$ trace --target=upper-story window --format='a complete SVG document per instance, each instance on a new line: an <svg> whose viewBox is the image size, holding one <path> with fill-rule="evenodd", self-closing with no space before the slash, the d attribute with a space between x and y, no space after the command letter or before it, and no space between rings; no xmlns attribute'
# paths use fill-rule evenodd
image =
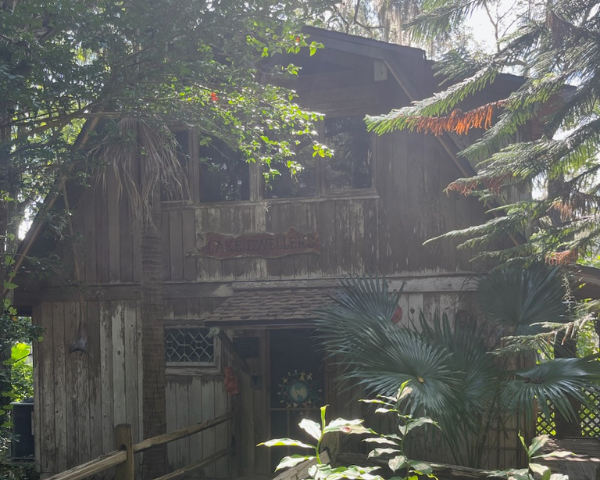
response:
<svg viewBox="0 0 600 480"><path fill-rule="evenodd" d="M302 144L296 153L296 160L302 165L302 169L293 175L285 164L275 164L271 167L279 173L273 176L265 185L265 192L264 197L269 199L286 198L316 197L318 193L318 159L313 155L314 151L312 142L307 142L306 146Z"/></svg>
<svg viewBox="0 0 600 480"><path fill-rule="evenodd" d="M371 141L372 135L367 131L363 118L358 116L352 117L342 117L326 118L319 126L319 140L333 150L333 156L323 158L313 156L314 151L312 143L299 149L296 155L296 159L303 167L302 171L294 173L289 171L285 166L275 165L280 174L267 183L265 198L290 198L324 196L360 189L368 189L372 187L372 148Z"/></svg>
<svg viewBox="0 0 600 480"><path fill-rule="evenodd" d="M199 148L200 165L199 201L204 202L239 201L249 200L250 196L249 164L243 160L240 154L236 152L220 141L213 141L210 145Z"/></svg>
<svg viewBox="0 0 600 480"><path fill-rule="evenodd" d="M333 195L343 195L372 188L372 140L373 134L368 133L362 116L327 118L317 126L319 140L333 150L333 157L315 157L312 139L300 145L296 153L296 159L303 169L293 173L283 164L273 164L272 168L280 173L266 182L263 178L264 166L246 163L241 155L227 146L224 142L213 140L208 146L201 145L195 134L179 131L175 133L182 150L180 157L185 170L187 170L190 192L193 200L201 203L268 199L311 198Z"/></svg>
<svg viewBox="0 0 600 480"><path fill-rule="evenodd" d="M371 164L372 160L371 141L371 135L367 130L362 117L342 117L338 118L326 118L324 122L324 143L333 150L333 157L323 159L324 173L324 191L333 191L370 188L372 184Z"/></svg>

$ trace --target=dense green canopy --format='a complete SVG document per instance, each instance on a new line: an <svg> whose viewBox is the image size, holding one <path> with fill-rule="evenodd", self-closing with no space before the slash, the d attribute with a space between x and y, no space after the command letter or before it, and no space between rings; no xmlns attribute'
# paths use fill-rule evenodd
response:
<svg viewBox="0 0 600 480"><path fill-rule="evenodd" d="M487 129L480 140L460 153L478 166L478 174L472 178L460 179L450 185L449 190L479 197L490 206L501 204L500 210L504 215L485 224L446 234L466 238L464 246L482 246L509 235L521 234L529 240L523 245L487 254L505 259L516 256L548 258L557 263L570 263L597 250L600 231L598 227L599 183L597 173L599 168L600 122L598 115L600 88L600 50L598 40L600 33L600 14L597 2L558 0L541 4L531 3L517 19L514 31L503 38L497 52L484 56L471 56L466 49L449 52L438 65L438 70L447 80L446 89L432 97L386 115L368 118L368 123L378 134L398 129L414 129L438 134L467 132L471 128ZM432 37L455 27L476 9L491 4L488 0L425 1L424 12L413 24L414 31L424 37ZM470 111L460 112L461 102L494 82L500 72L514 72L524 75L525 83L507 98ZM515 194L533 189L533 199Z"/></svg>

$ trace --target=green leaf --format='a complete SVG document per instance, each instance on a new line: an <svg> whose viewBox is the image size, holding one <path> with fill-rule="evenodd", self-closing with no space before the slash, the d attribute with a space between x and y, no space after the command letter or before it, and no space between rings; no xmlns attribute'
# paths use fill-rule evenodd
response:
<svg viewBox="0 0 600 480"><path fill-rule="evenodd" d="M260 446L272 447L277 446L292 446L304 448L315 448L315 446L306 444L297 440L286 438L279 439L274 439L263 442L257 445Z"/></svg>
<svg viewBox="0 0 600 480"><path fill-rule="evenodd" d="M541 480L550 480L551 474L551 470L549 469L547 469L543 474L541 478Z"/></svg>
<svg viewBox="0 0 600 480"><path fill-rule="evenodd" d="M406 456L402 455L399 455L389 460L388 463L389 468L393 471L396 471L403 467L406 464L407 460Z"/></svg>
<svg viewBox="0 0 600 480"><path fill-rule="evenodd" d="M4 289L9 290L15 289L19 286L16 284L12 283L8 281L4 281Z"/></svg>
<svg viewBox="0 0 600 480"><path fill-rule="evenodd" d="M426 475L432 473L433 469L432 467L429 463L420 461L414 461L412 460L408 462L410 466L415 472Z"/></svg>
<svg viewBox="0 0 600 480"><path fill-rule="evenodd" d="M538 474L543 476L548 470L549 472L549 467L536 463L530 463L529 466L530 470Z"/></svg>
<svg viewBox="0 0 600 480"><path fill-rule="evenodd" d="M546 435L541 435L532 439L531 445L530 445L528 449L528 453L529 457L533 457L534 454L541 448L546 444L549 439L550 438Z"/></svg>
<svg viewBox="0 0 600 480"><path fill-rule="evenodd" d="M372 450L368 455L368 458L373 458L378 457L382 455L389 455L394 454L399 452L401 451L397 449L385 448L380 448Z"/></svg>
<svg viewBox="0 0 600 480"><path fill-rule="evenodd" d="M437 426L439 425L429 417L420 417L416 419L409 422L406 429L406 433L407 433L413 429L422 426L426 424L431 424Z"/></svg>
<svg viewBox="0 0 600 480"><path fill-rule="evenodd" d="M314 456L304 456L294 454L296 455L287 456L282 459L276 468L275 471L285 468L292 467L305 461L314 459Z"/></svg>
<svg viewBox="0 0 600 480"><path fill-rule="evenodd" d="M330 423L324 430L323 433L336 432L342 432L348 434L360 434L375 433L372 429L367 428L362 425L363 420L347 420L339 418Z"/></svg>
<svg viewBox="0 0 600 480"><path fill-rule="evenodd" d="M309 419L305 418L300 422L299 426L315 439L318 440L321 438L321 429L319 425L315 422Z"/></svg>
<svg viewBox="0 0 600 480"><path fill-rule="evenodd" d="M394 441L387 438L379 437L374 437L370 438L367 438L363 439L364 442L368 442L382 444L392 445L396 446L397 442Z"/></svg>

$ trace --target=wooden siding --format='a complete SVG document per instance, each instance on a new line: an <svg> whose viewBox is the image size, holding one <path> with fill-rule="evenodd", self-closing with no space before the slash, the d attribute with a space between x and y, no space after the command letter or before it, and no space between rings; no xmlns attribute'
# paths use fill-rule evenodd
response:
<svg viewBox="0 0 600 480"><path fill-rule="evenodd" d="M418 134L401 132L377 138L374 151L376 169L373 190L351 191L345 196L205 204L164 203L162 221L164 259L163 279L167 282L210 282L275 279L336 278L340 276L373 273L393 275L421 272L453 272L472 269L469 261L472 251L456 251L456 242L444 241L423 245L424 241L452 229L465 227L485 219L482 206L474 200L453 193L445 194L442 190L460 174L435 139ZM106 186L91 187L81 198L76 216L82 225L81 264L86 284L137 284L140 276L139 233L130 214L127 199L117 199L108 173ZM226 234L286 232L291 226L304 233L318 232L321 239L321 254L308 253L273 259L251 257L219 260L198 255L205 231ZM60 252L65 261L65 273L49 280L49 284L58 286L72 274L72 247L65 241Z"/></svg>
<svg viewBox="0 0 600 480"><path fill-rule="evenodd" d="M87 355L81 352L68 353L78 330L79 302L45 302L35 307L33 314L34 321L44 328L44 341L37 343L34 349L35 381L35 421L36 459L43 474L58 473L112 450L114 443L114 426L121 423L131 423L134 443L142 440L141 350L142 344L140 314L137 301L120 301L86 302ZM172 430L227 413L230 406L223 388L223 380L220 370L209 376L168 376L167 385L168 429ZM201 458L229 445L231 435L226 424L213 430L179 441L169 448L169 464L175 467ZM215 477L224 478L229 476L230 469L228 459L221 459L212 468ZM183 302L195 316L198 312L198 298Z"/></svg>

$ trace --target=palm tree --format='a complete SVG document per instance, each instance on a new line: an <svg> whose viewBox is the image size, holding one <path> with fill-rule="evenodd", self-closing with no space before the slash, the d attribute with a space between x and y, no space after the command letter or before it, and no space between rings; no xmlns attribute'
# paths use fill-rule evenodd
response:
<svg viewBox="0 0 600 480"><path fill-rule="evenodd" d="M563 415L573 422L577 416L569 399L588 405L585 391L600 391L600 363L597 355L581 358L557 358L518 369L511 360L536 350L552 333L551 327L564 325L571 320L568 306L564 301L567 289L559 270L543 266L535 266L529 269L498 269L479 281L480 308L486 314L483 322L457 317L452 321L445 315L429 319L421 312L414 329L396 326L392 321L400 293L390 293L384 279L347 279L343 281L343 292L332 306L318 312L317 329L324 347L330 356L336 356L345 369L341 379L364 385L368 392L395 397L402 382L410 381L412 392L406 399L408 409L414 413L429 415L440 424L443 437L457 463L481 469L485 458L484 448L491 427L518 414L520 421L531 421L536 403L549 416L549 402Z"/></svg>
<svg viewBox="0 0 600 480"><path fill-rule="evenodd" d="M166 393L164 339L164 307L162 281L163 252L161 234L161 185L167 186L171 193L180 198L185 197L187 190L185 179L177 155L177 144L166 126L159 123L153 124L146 120L124 118L118 122L118 139L110 138L108 144L102 151L102 155L112 168L118 181L120 195L122 189L129 199L132 216L140 227L141 281L141 292L140 311L142 322L142 397L143 433L145 439L166 433ZM166 444L154 447L143 456L143 478L155 478L167 473L167 455ZM138 167L140 172L139 179L136 173Z"/></svg>

